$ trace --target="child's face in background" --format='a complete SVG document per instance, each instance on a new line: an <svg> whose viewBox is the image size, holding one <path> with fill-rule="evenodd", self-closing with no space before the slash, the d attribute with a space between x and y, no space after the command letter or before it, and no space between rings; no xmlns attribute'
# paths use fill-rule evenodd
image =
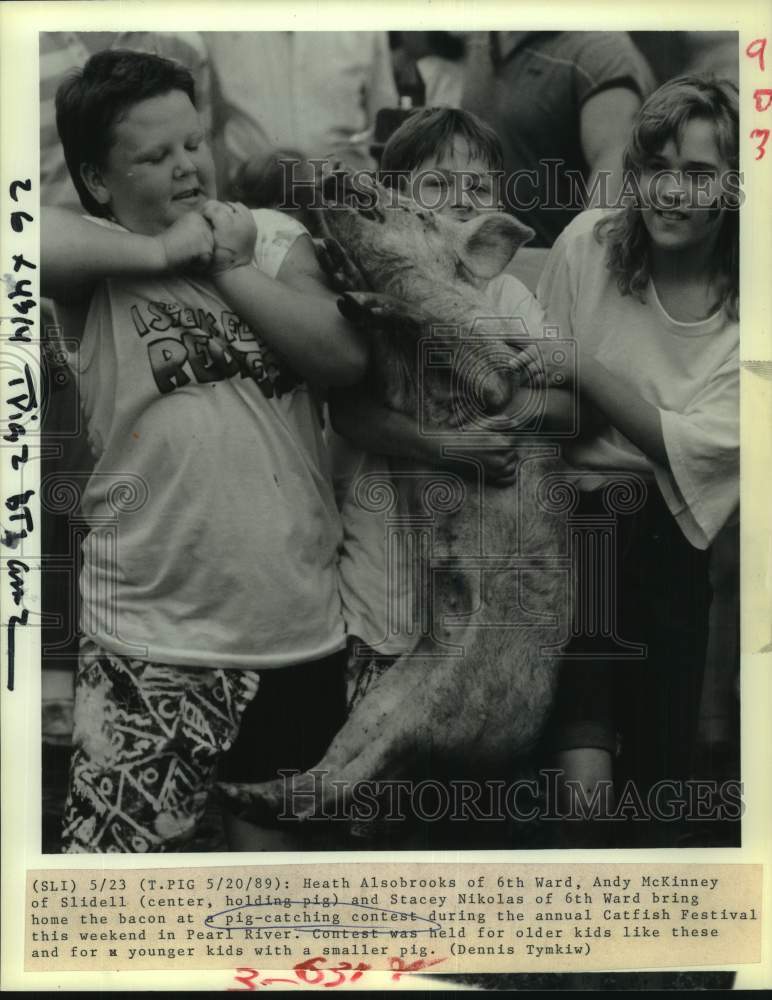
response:
<svg viewBox="0 0 772 1000"><path fill-rule="evenodd" d="M472 155L466 140L456 135L451 149L436 157L430 157L412 171L410 180L412 197L423 207L465 221L484 212L499 211L501 207L499 196L499 181L492 173L490 165L485 161Z"/></svg>
<svg viewBox="0 0 772 1000"><path fill-rule="evenodd" d="M113 127L114 140L104 169L98 172L99 184L93 195L103 204L108 205L114 218L129 230L146 235L157 235L190 210L202 208L206 201L216 196L214 163L196 110L184 91L176 90L138 102Z"/></svg>
<svg viewBox="0 0 772 1000"><path fill-rule="evenodd" d="M665 251L681 250L704 243L717 235L723 220L724 210L720 203L721 186L720 175L730 169L719 151L713 122L702 119L694 119L685 126L680 143L671 138L655 155L650 157L641 174L641 185L645 193L650 190L655 194L658 205L648 205L642 211L644 223L655 247Z"/></svg>

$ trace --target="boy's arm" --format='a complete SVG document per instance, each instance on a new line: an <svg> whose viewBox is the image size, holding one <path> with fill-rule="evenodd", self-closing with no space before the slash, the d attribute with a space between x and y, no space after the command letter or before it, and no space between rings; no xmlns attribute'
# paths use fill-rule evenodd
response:
<svg viewBox="0 0 772 1000"><path fill-rule="evenodd" d="M390 409L379 401L369 382L365 381L353 387L333 389L329 396L330 420L335 431L365 451L373 453L435 463L440 461L440 452L433 439L420 435L416 422L404 414Z"/></svg>
<svg viewBox="0 0 772 1000"><path fill-rule="evenodd" d="M363 335L344 319L337 308L337 296L329 290L318 267L312 241L303 235L295 241L274 280L250 265L240 265L214 275L213 281L221 295L242 318L301 375L313 383L324 386L352 385L362 378L367 364L367 349Z"/></svg>
<svg viewBox="0 0 772 1000"><path fill-rule="evenodd" d="M212 279L219 292L235 312L301 375L319 386L352 385L364 376L368 354L364 335L343 318L337 306L337 296L329 290L319 266L310 236L301 236L293 243L275 279L261 272L251 263L255 237L254 220L245 206L210 202L204 207L204 214L213 227L215 243L215 272ZM217 270L217 255L221 247L229 248L232 258L227 269Z"/></svg>
<svg viewBox="0 0 772 1000"><path fill-rule="evenodd" d="M517 467L517 442L502 436L502 446L495 448L481 448L463 443L460 430L456 436L452 431L441 437L421 435L416 419L390 409L380 402L368 383L363 383L352 388L338 389L330 393L329 402L331 423L335 431L365 451L400 458L405 458L459 474L465 478L477 480L478 461L482 464L487 484L504 487L514 483ZM444 454L443 446L450 446L454 451L465 450L477 461L469 462Z"/></svg>
<svg viewBox="0 0 772 1000"><path fill-rule="evenodd" d="M206 266L212 258L213 239L210 227L200 214L189 212L161 234L154 236L141 235L96 224L73 211L52 207L43 207L41 226L41 290L44 295L64 303L74 303L87 297L98 280L115 276L154 275L190 266Z"/></svg>

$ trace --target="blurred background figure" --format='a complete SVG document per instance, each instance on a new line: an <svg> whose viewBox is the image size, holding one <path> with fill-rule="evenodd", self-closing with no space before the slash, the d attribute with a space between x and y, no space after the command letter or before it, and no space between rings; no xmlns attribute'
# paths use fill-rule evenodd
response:
<svg viewBox="0 0 772 1000"><path fill-rule="evenodd" d="M317 236L318 221L310 207L314 197L313 184L318 180L313 166L298 150L275 150L263 156L254 156L239 167L232 181L231 190L234 199L254 209L265 208L278 210L298 220L313 236Z"/></svg>
<svg viewBox="0 0 772 1000"><path fill-rule="evenodd" d="M215 150L221 172L221 190L228 190L238 170L246 161L262 160L276 150L295 149L305 156L342 158L351 168L369 168L374 165L368 150L377 109L397 106L398 98L386 32L321 32L217 32L205 33L214 72L218 106L215 122Z"/></svg>
<svg viewBox="0 0 772 1000"><path fill-rule="evenodd" d="M507 186L507 202L512 212L537 231L532 246L550 246L575 215L585 207L599 207L596 199L587 204L577 198L567 172L578 172L590 186L603 170L608 174L608 197L613 200L622 182L621 156L633 117L655 83L649 67L625 32L491 32L474 34L468 39L462 106L487 120L503 143L505 175L523 172L517 184Z"/></svg>
<svg viewBox="0 0 772 1000"><path fill-rule="evenodd" d="M707 73L732 80L735 84L739 84L739 42L737 32L707 31L639 31L630 33L632 40L647 60L654 74L658 85L673 77L688 74L702 74Z"/></svg>
<svg viewBox="0 0 772 1000"><path fill-rule="evenodd" d="M693 32L683 32L687 59L684 73L709 73L732 80L735 84L739 85L739 56L737 32Z"/></svg>
<svg viewBox="0 0 772 1000"><path fill-rule="evenodd" d="M79 209L80 202L69 176L56 126L55 97L58 86L69 72L82 66L93 52L90 46L98 36L101 43L98 48L107 48L115 35L100 33L44 32L39 35L40 55L40 167L41 203Z"/></svg>
<svg viewBox="0 0 772 1000"><path fill-rule="evenodd" d="M397 86L401 97L410 97L412 105L433 107L446 106L460 108L464 77L465 32L436 31L432 32L391 32L389 36Z"/></svg>

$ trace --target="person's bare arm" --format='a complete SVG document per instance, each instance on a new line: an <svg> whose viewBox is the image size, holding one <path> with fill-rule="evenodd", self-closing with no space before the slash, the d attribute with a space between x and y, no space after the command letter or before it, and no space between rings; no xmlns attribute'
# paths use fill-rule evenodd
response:
<svg viewBox="0 0 772 1000"><path fill-rule="evenodd" d="M559 371L564 389L578 388L581 405L580 416L582 433L591 432L590 420L597 427L598 414L616 428L654 462L665 468L669 468L669 461L663 435L660 412L658 408L643 398L627 380L613 374L596 358L584 355L575 373L568 365L547 364L541 353L535 348L526 348L519 356L529 372L532 383L537 386L550 384Z"/></svg>
<svg viewBox="0 0 772 1000"><path fill-rule="evenodd" d="M274 280L242 259L235 266L213 274L213 281L219 292L244 321L248 324L301 375L317 385L334 386L355 384L363 377L367 361L367 350L364 338L340 313L337 306L337 295L329 290L319 267L311 238L301 235L293 245ZM242 237L235 230L229 234L228 227L246 226L246 217L241 213L239 218L232 217L227 206L214 207L220 203L209 203L204 213L215 228L215 245L224 240L231 246Z"/></svg>
<svg viewBox="0 0 772 1000"><path fill-rule="evenodd" d="M213 245L212 233L206 220L196 213L189 213L164 232L156 236L147 236L98 225L71 210L44 206L42 210L41 231L41 290L43 295L64 303L73 303L88 297L95 282L104 278L135 275L155 275L190 266L205 267L211 258Z"/></svg>
<svg viewBox="0 0 772 1000"><path fill-rule="evenodd" d="M549 436L550 432L562 432L570 429L574 425L576 404L570 391L554 388L549 390L522 386L514 390L506 411L514 417L528 406L530 411L540 414L539 428L536 433ZM543 397L535 405L531 406L533 393Z"/></svg>
<svg viewBox="0 0 772 1000"><path fill-rule="evenodd" d="M366 380L352 387L334 389L329 396L330 419L334 430L364 451L438 464L441 460L441 451L434 438L429 438L419 433L416 421L409 416L391 409L381 402L370 382Z"/></svg>
<svg viewBox="0 0 772 1000"><path fill-rule="evenodd" d="M442 435L422 435L416 420L407 415L390 409L381 402L369 382L354 387L334 390L329 397L331 423L335 431L364 451L412 460L460 474L465 478L476 479L478 461L483 465L487 484L505 487L514 482L517 470L520 438L502 430L499 447L479 447L479 439L473 445L465 441L463 428L450 428ZM539 433L548 436L552 432L568 429L573 425L573 405L570 392L551 390L545 396ZM516 390L507 412L515 416L528 402L517 392L545 392L540 389ZM459 452L469 454L476 462L464 461Z"/></svg>
<svg viewBox="0 0 772 1000"><path fill-rule="evenodd" d="M589 168L588 190L596 192L586 208L603 207L600 201L602 192L606 194L611 203L621 191L623 177L622 168L622 153L629 138L633 119L641 105L641 99L635 91L626 87L611 87L592 96L582 106L580 114L580 138L583 154ZM594 186L604 171L607 175L605 193L603 185Z"/></svg>

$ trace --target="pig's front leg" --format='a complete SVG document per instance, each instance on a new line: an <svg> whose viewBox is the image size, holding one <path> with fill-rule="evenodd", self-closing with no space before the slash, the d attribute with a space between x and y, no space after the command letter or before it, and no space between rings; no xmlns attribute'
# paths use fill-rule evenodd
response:
<svg viewBox="0 0 772 1000"><path fill-rule="evenodd" d="M368 284L363 274L352 259L335 239L330 236L314 242L318 260L334 291L341 293L353 291L362 291L368 289Z"/></svg>
<svg viewBox="0 0 772 1000"><path fill-rule="evenodd" d="M367 291L353 291L344 293L338 301L338 307L343 316L354 324L367 330L378 329L393 330L402 334L409 334L418 337L427 329L432 319L414 306L396 297L387 294Z"/></svg>

